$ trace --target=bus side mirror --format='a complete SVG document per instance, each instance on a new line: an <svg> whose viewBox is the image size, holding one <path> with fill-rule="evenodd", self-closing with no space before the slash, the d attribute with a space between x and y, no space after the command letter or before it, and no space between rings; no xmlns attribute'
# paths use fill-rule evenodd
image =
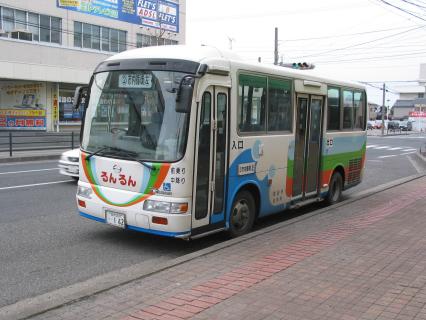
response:
<svg viewBox="0 0 426 320"><path fill-rule="evenodd" d="M175 108L176 112L183 113L190 113L191 108L193 91L194 79L192 76L184 76L180 82L180 83L176 96L176 104Z"/></svg>
<svg viewBox="0 0 426 320"><path fill-rule="evenodd" d="M73 102L73 108L76 110L78 110L81 103L84 102L85 97L86 99L88 87L84 86L77 86L75 90Z"/></svg>

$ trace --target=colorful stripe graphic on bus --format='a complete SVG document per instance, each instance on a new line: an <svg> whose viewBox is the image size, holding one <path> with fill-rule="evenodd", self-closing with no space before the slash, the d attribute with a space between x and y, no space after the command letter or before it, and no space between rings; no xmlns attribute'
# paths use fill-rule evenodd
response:
<svg viewBox="0 0 426 320"><path fill-rule="evenodd" d="M361 135L345 137L334 137L332 146L326 144L326 138L323 139L321 177L321 185L328 185L332 175L336 167L341 166L343 167L345 174L345 184L355 183L359 181L361 172L365 162L366 141L365 136ZM293 196L294 150L294 141L292 141L289 147L286 181L286 194L289 198Z"/></svg>
<svg viewBox="0 0 426 320"><path fill-rule="evenodd" d="M128 200L123 202L117 202L110 199L103 193L100 186L101 184L98 178L105 179L111 178L107 176L103 176L103 171L100 175L96 168L96 159L93 158L87 159L87 155L82 152L81 155L81 161L84 173L90 184L92 189L99 199L108 204L120 207L128 207L141 202L153 195L153 189L157 189L161 187L169 172L170 164L164 163L159 164L155 163L149 164L152 166L152 170L144 167L143 184L140 189L140 193ZM136 186L136 180L142 180L140 179L135 179L135 181L128 178L119 177L123 179L118 181L119 184L133 185Z"/></svg>

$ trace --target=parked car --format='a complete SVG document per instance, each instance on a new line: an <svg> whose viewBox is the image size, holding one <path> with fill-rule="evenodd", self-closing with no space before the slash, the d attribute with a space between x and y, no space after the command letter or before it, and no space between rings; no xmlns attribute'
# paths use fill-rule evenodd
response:
<svg viewBox="0 0 426 320"><path fill-rule="evenodd" d="M374 129L375 127L375 123L372 121L368 121L367 124L367 129L370 130Z"/></svg>
<svg viewBox="0 0 426 320"><path fill-rule="evenodd" d="M406 131L412 131L412 123L409 121L400 121L399 126L401 130Z"/></svg>
<svg viewBox="0 0 426 320"><path fill-rule="evenodd" d="M377 129L381 129L382 127L382 120L376 120L374 121L375 125L376 130ZM385 127L385 129L388 121L388 120L386 120L384 121Z"/></svg>
<svg viewBox="0 0 426 320"><path fill-rule="evenodd" d="M80 149L73 149L62 153L59 163L60 172L61 174L73 177L74 179L78 179L79 175L79 163Z"/></svg>
<svg viewBox="0 0 426 320"><path fill-rule="evenodd" d="M395 121L389 121L387 125L387 130L400 130L400 126L399 122Z"/></svg>

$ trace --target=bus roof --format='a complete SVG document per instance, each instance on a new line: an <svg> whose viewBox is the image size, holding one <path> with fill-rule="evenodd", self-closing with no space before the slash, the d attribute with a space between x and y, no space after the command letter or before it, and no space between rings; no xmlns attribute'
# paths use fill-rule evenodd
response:
<svg viewBox="0 0 426 320"><path fill-rule="evenodd" d="M173 59L190 61L209 65L220 66L224 66L234 71L241 70L252 72L264 73L287 77L316 81L331 84L365 89L364 85L356 82L343 80L333 79L320 74L315 70L299 70L278 66L259 63L251 63L246 61L232 51L219 49L215 47L207 46L167 45L169 46L154 46L129 50L122 52L110 57L105 60L110 62L118 60L135 59Z"/></svg>

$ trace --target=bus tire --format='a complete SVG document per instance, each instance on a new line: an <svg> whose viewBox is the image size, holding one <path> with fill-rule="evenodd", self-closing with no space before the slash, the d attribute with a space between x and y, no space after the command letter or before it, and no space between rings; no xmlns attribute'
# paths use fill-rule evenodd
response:
<svg viewBox="0 0 426 320"><path fill-rule="evenodd" d="M237 237L247 233L252 229L254 223L256 210L255 201L251 193L247 190L243 190L238 193L233 203L230 214L229 223L229 228L228 232L231 237Z"/></svg>
<svg viewBox="0 0 426 320"><path fill-rule="evenodd" d="M343 179L341 173L337 171L335 171L330 179L329 190L325 199L327 203L327 204L331 205L336 203L340 201L341 199L343 188Z"/></svg>

